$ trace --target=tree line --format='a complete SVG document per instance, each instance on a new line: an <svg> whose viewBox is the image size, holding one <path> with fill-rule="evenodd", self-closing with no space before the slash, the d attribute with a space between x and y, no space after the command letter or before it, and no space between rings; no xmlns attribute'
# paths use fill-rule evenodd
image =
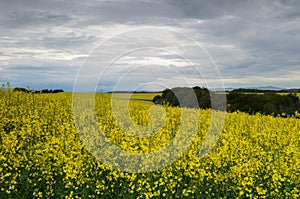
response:
<svg viewBox="0 0 300 199"><path fill-rule="evenodd" d="M246 112L251 114L255 113L270 114L279 115L284 114L293 115L296 111L300 112L300 104L299 97L295 93L283 94L280 95L273 92L269 92L261 94L246 94L238 92L230 92L227 96L227 111L231 112L239 110L239 111Z"/></svg>
<svg viewBox="0 0 300 199"><path fill-rule="evenodd" d="M27 89L25 88L17 87L12 90L14 91L24 92L27 93L52 93L52 94L64 92L64 90L62 89L50 89L34 90Z"/></svg>
<svg viewBox="0 0 300 199"><path fill-rule="evenodd" d="M268 92L264 93L251 91L251 93L241 92L241 90L234 90L226 94L227 104L226 108L228 112L242 111L251 114L259 113L263 114L284 115L294 115L296 111L300 112L300 102L299 98L295 93L283 94L278 94L274 92ZM217 92L210 91L206 88L197 86L192 88L184 87L177 87L170 89L165 89L160 96L159 94L152 99L155 104L173 106L195 108L202 108L204 109L211 108L211 100L221 94ZM222 110L221 106L214 106L214 109Z"/></svg>
<svg viewBox="0 0 300 199"><path fill-rule="evenodd" d="M193 87L194 88L182 87L174 87L176 88L169 89L165 89L162 93L162 95L158 95L153 98L153 102L156 104L185 107L196 108L198 107L206 109L211 107L211 103L209 91L207 88Z"/></svg>

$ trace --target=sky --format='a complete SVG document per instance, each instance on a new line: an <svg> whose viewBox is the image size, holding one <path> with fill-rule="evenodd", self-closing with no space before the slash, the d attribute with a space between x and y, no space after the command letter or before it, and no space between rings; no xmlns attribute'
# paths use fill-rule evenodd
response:
<svg viewBox="0 0 300 199"><path fill-rule="evenodd" d="M214 88L223 86L237 88L241 87L274 86L288 88L300 87L300 0L233 0L221 1L189 0L185 1L179 0L86 0L82 1L76 0L71 1L57 0L9 0L0 2L0 83L10 82L13 87L22 87L29 86L36 90L46 88L50 89L61 88L67 91L87 90L159 90L166 87L199 85Z"/></svg>

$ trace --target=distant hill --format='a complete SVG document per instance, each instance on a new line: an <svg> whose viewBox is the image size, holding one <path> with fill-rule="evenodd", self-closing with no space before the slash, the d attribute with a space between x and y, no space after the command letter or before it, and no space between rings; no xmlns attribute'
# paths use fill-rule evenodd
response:
<svg viewBox="0 0 300 199"><path fill-rule="evenodd" d="M219 92L223 91L230 92L234 90L240 90L240 92L262 92L266 91L283 92L300 92L300 88L293 88L289 89L281 87L269 86L261 86L259 87L245 87L235 88L231 87L219 88L221 87L215 88L209 88L210 91L219 91ZM96 92L113 93L152 93L163 92L160 90L140 90L136 91L126 90L115 91L109 90L99 90Z"/></svg>
<svg viewBox="0 0 300 199"><path fill-rule="evenodd" d="M293 88L289 89L277 87L270 86L266 86L264 87L256 87L240 88L231 90L227 90L227 91L232 92L232 91L235 92L233 91L242 92L300 92L300 88Z"/></svg>
<svg viewBox="0 0 300 199"><path fill-rule="evenodd" d="M255 91L261 92L266 91L283 92L300 92L300 88L291 88L289 89L281 87L269 86L263 86L259 87L245 87L235 88L231 87L221 88L213 88L209 90L216 91L224 91L229 92L233 91L250 92L257 92Z"/></svg>
<svg viewBox="0 0 300 199"><path fill-rule="evenodd" d="M224 91L229 92L235 89L236 88L228 87L226 88L212 88L209 90L214 91Z"/></svg>
<svg viewBox="0 0 300 199"><path fill-rule="evenodd" d="M229 92L235 90L251 90L268 91L277 91L286 90L285 88L270 86L263 86L261 87L245 87L235 88L231 87L221 88L213 88L210 90L215 91L224 91Z"/></svg>
<svg viewBox="0 0 300 199"><path fill-rule="evenodd" d="M285 89L281 91L285 92L300 92L300 88L293 88L289 89Z"/></svg>
<svg viewBox="0 0 300 199"><path fill-rule="evenodd" d="M261 90L265 90L278 91L286 89L285 88L270 86L264 86L262 87L252 87L251 89Z"/></svg>

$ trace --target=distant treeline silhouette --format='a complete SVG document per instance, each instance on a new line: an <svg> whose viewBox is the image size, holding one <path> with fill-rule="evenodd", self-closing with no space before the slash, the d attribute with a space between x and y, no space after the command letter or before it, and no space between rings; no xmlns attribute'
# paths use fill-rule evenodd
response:
<svg viewBox="0 0 300 199"><path fill-rule="evenodd" d="M284 93L278 94L274 92L267 92L263 93L252 90L249 93L249 89L244 90L242 89L238 89L230 92L226 94L227 102L227 112L242 111L251 114L259 113L263 114L284 115L294 115L296 111L300 112L300 102L299 98L295 93L283 94ZM206 88L195 87L191 88L183 87L177 87L170 89L166 89L162 92L162 96L158 95L153 98L153 102L156 104L185 107L196 108L211 108L211 99L221 94L217 92L210 91ZM219 109L216 105L215 109Z"/></svg>
<svg viewBox="0 0 300 199"><path fill-rule="evenodd" d="M239 111L246 112L251 114L256 113L269 114L280 115L284 113L289 115L293 115L296 111L300 112L300 104L299 97L295 93L283 94L280 95L273 92L269 92L261 94L254 94L256 93L247 94L234 91L236 92L230 92L227 96L227 111L231 112L239 110Z"/></svg>
<svg viewBox="0 0 300 199"><path fill-rule="evenodd" d="M30 90L25 88L17 87L13 89L13 91L17 91L29 93L54 93L52 94L57 93L64 92L64 90L60 89L43 89L39 91L40 90Z"/></svg>

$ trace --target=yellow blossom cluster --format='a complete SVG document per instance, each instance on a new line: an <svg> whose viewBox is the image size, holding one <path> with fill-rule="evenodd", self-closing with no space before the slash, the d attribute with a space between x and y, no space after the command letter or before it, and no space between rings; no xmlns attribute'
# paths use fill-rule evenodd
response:
<svg viewBox="0 0 300 199"><path fill-rule="evenodd" d="M129 102L121 97L112 99L112 94L95 94L95 111L98 125L102 132L99 137L104 135L112 144L126 152L117 154L106 154L113 159L107 163L120 164L118 158L128 158L126 151L135 154L149 154L168 146L170 142L174 141L175 150L179 150L189 144L184 137L174 140L181 129L192 141L183 152L180 157L171 162L164 162L166 156L158 157L141 162L141 167L148 168L159 159L164 167L150 172L141 172L133 173L118 169L99 160L96 155L101 149L101 142L91 126L85 126L80 129L76 128L75 120L87 122L86 114L74 115L72 104L72 93L46 94L35 94L0 90L0 198L148 198L300 198L300 121L296 116L284 118L260 115L250 115L240 112L228 113L220 136L214 148L203 157L198 156L211 121L212 110L202 110L182 108L157 106L137 98L152 98L151 94L138 94ZM124 166L131 167L138 164L134 162L123 162ZM189 114L182 116L183 110ZM196 131L195 136L191 136L192 131ZM79 110L85 112L84 108Z"/></svg>

